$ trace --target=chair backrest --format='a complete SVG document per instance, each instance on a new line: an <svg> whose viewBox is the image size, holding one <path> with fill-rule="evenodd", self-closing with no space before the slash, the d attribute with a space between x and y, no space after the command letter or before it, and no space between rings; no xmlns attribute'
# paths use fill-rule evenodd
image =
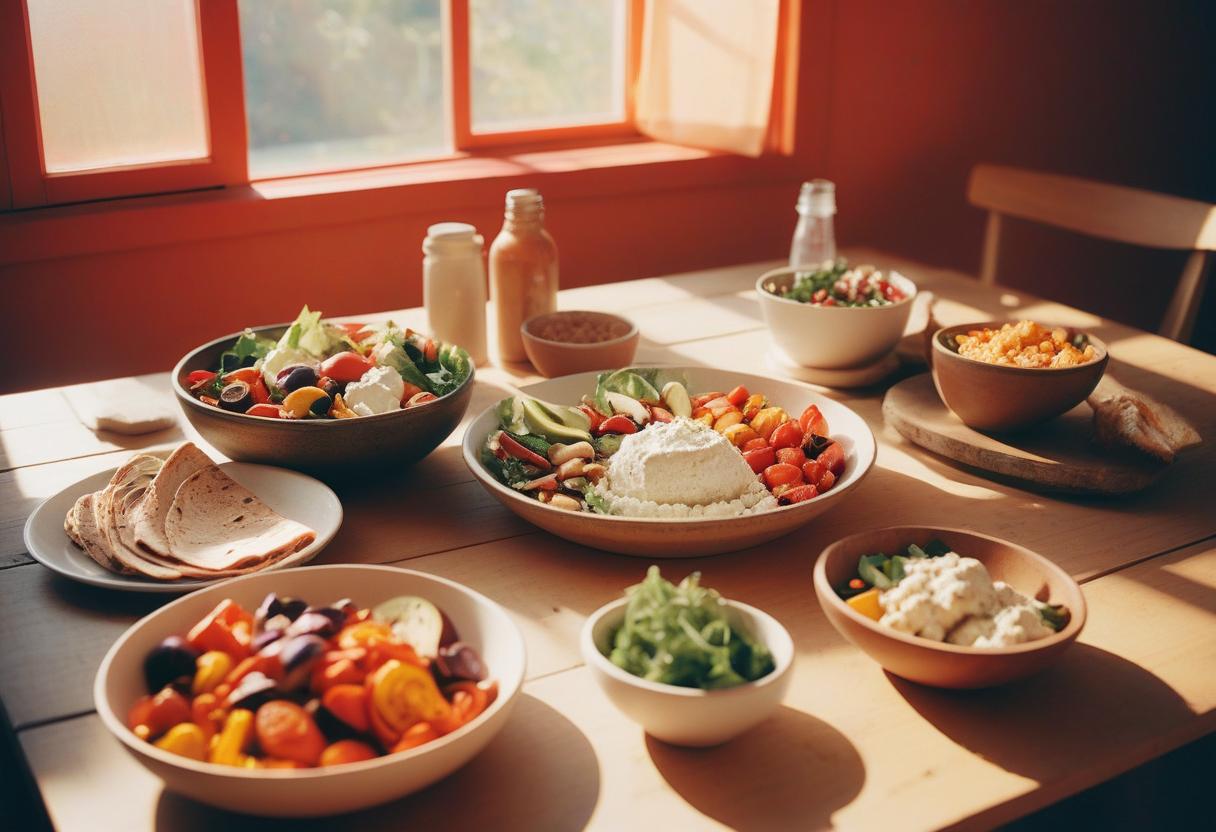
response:
<svg viewBox="0 0 1216 832"><path fill-rule="evenodd" d="M1010 216L1054 226L1098 238L1155 248L1192 251L1159 332L1178 341L1189 337L1201 298L1209 252L1216 251L1216 205L1194 200L1115 185L1000 166L981 164L972 169L968 190L968 202L989 211L980 276L984 283L995 284L1002 216Z"/></svg>

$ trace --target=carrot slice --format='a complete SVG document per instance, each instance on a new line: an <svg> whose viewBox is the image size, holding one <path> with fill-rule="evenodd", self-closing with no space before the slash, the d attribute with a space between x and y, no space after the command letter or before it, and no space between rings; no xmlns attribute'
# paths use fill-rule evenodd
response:
<svg viewBox="0 0 1216 832"><path fill-rule="evenodd" d="M361 684L337 684L327 689L324 693L322 699L323 706L338 719L360 732L366 732L370 726L366 691Z"/></svg>
<svg viewBox="0 0 1216 832"><path fill-rule="evenodd" d="M316 765L327 744L324 737L310 715L300 705L284 700L271 700L258 709L255 719L255 730L260 748L270 757L295 761L310 766Z"/></svg>

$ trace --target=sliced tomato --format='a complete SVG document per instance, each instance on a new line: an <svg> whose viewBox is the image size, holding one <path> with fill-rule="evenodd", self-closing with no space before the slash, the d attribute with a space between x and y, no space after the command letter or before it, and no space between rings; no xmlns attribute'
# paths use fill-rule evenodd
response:
<svg viewBox="0 0 1216 832"><path fill-rule="evenodd" d="M770 443L775 449L790 448L795 448L801 445L803 440L803 431L796 422L791 421L780 424L770 435Z"/></svg>
<svg viewBox="0 0 1216 832"><path fill-rule="evenodd" d="M798 423L804 433L808 435L814 434L827 437L828 433L828 423L816 405L810 404L802 413L799 418Z"/></svg>
<svg viewBox="0 0 1216 832"><path fill-rule="evenodd" d="M369 331L362 331L366 325L362 323L343 323L339 325L351 339L356 343L360 343L368 337L370 337L373 333Z"/></svg>
<svg viewBox="0 0 1216 832"><path fill-rule="evenodd" d="M282 409L279 405L268 403L260 403L252 406L246 411L246 415L258 416L268 418L282 418Z"/></svg>
<svg viewBox="0 0 1216 832"><path fill-rule="evenodd" d="M798 503L814 498L818 493L816 486L811 484L803 484L787 489L779 496L778 501L780 505L790 505Z"/></svg>
<svg viewBox="0 0 1216 832"><path fill-rule="evenodd" d="M499 435L498 440L502 448L510 455L522 461L532 465L544 471L550 470L552 466L549 460L534 452L513 438L504 431Z"/></svg>
<svg viewBox="0 0 1216 832"><path fill-rule="evenodd" d="M324 376L341 383L348 383L357 381L369 370L375 365L374 360L352 351L344 351L329 357L320 365L320 375Z"/></svg>
<svg viewBox="0 0 1216 832"><path fill-rule="evenodd" d="M729 392L726 397L730 403L738 407L742 407L751 394L746 387L739 385Z"/></svg>
<svg viewBox="0 0 1216 832"><path fill-rule="evenodd" d="M594 408L586 404L581 404L578 409L582 411L590 420L590 429L593 431L597 430L601 424L608 418Z"/></svg>
<svg viewBox="0 0 1216 832"><path fill-rule="evenodd" d="M845 465L845 454L841 445L837 442L833 442L821 451L816 458L817 461L833 473L837 477L844 473Z"/></svg>
<svg viewBox="0 0 1216 832"><path fill-rule="evenodd" d="M187 385L192 388L198 384L210 382L218 375L214 372L203 370L196 370L190 372L187 376Z"/></svg>
<svg viewBox="0 0 1216 832"><path fill-rule="evenodd" d="M269 392L266 385L260 374L249 384L250 394L254 402L254 406L265 405L271 401Z"/></svg>
<svg viewBox="0 0 1216 832"><path fill-rule="evenodd" d="M673 414L664 408L652 405L649 409L651 415L652 421L656 422L665 423L672 422L674 418Z"/></svg>
<svg viewBox="0 0 1216 832"><path fill-rule="evenodd" d="M223 380L224 384L229 384L235 381L240 381L244 382L252 387L255 381L261 381L261 374L259 370L253 367L246 367L229 372L223 376Z"/></svg>
<svg viewBox="0 0 1216 832"><path fill-rule="evenodd" d="M637 425L628 417L622 414L617 414L604 420L597 429L597 433L601 435L610 433L617 434L632 434L638 431Z"/></svg>

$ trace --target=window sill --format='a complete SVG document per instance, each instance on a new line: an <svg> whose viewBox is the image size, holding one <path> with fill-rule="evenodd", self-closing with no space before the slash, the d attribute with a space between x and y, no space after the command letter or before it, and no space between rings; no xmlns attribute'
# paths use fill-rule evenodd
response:
<svg viewBox="0 0 1216 832"><path fill-rule="evenodd" d="M617 142L561 149L505 151L462 155L443 160L367 170L283 178L227 188L105 201L0 214L0 265L131 250L203 240L271 233L305 227L350 224L425 213L438 220L463 210L498 206L506 188L535 185L543 190L552 211L564 202L632 194L720 187L738 183L759 184L792 181L798 177L796 159L785 157L748 158L657 142Z"/></svg>

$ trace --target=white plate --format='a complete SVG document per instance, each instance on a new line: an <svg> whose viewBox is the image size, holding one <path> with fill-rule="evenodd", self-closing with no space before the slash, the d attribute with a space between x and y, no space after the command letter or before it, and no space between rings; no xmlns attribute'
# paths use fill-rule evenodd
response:
<svg viewBox="0 0 1216 832"><path fill-rule="evenodd" d="M80 496L103 489L117 469L110 469L77 482L42 502L28 518L24 528L25 546L30 555L47 567L65 577L91 585L136 592L167 593L184 593L219 582L226 578L159 581L144 577L113 573L100 566L70 540L64 530L64 517ZM298 472L259 464L228 462L218 466L227 474L254 493L275 511L314 529L317 540L291 558L293 566L303 564L317 555L332 538L341 525L343 514L341 503L334 492L320 481Z"/></svg>
<svg viewBox="0 0 1216 832"><path fill-rule="evenodd" d="M501 484L482 464L479 457L486 438L499 424L494 404L470 423L463 440L463 455L470 470L487 491L518 516L560 537L599 549L639 557L698 557L755 546L788 534L846 499L872 467L876 454L876 441L864 419L846 406L802 384L714 368L638 364L683 372L693 394L714 390L729 390L741 384L797 417L808 404L817 404L828 422L831 436L840 443L846 455L846 470L831 490L809 501L741 517L692 518L642 518L571 512L550 506ZM595 390L597 373L589 372L556 378L523 387L523 393L561 404L577 404L581 396Z"/></svg>

